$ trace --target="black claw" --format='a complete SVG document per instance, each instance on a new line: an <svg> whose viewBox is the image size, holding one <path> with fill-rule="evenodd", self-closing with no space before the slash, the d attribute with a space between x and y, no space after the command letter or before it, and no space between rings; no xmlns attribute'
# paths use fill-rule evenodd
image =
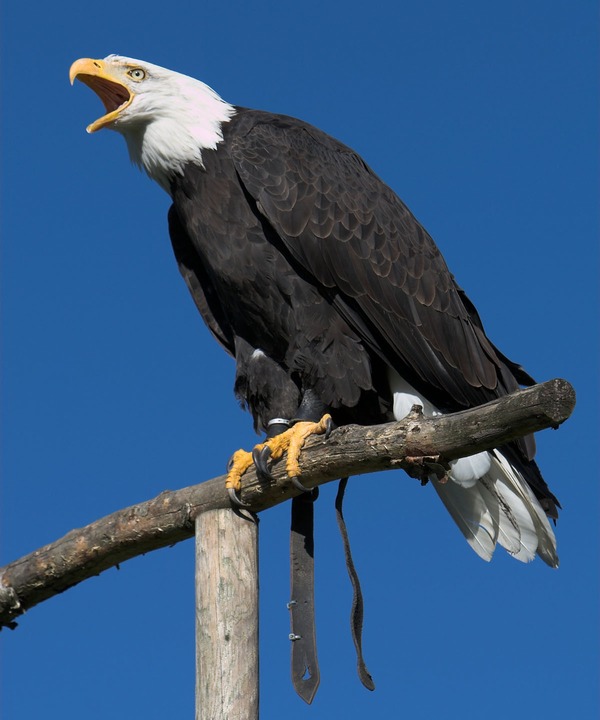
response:
<svg viewBox="0 0 600 720"><path fill-rule="evenodd" d="M243 508L250 508L251 506L245 503L238 497L234 488L228 488L227 491L230 499L232 503L238 507Z"/></svg>
<svg viewBox="0 0 600 720"><path fill-rule="evenodd" d="M257 474L261 480L269 482L275 482L275 478L271 473L268 467L268 462L271 457L271 452L269 446L265 446L259 450L255 447L252 451L252 455Z"/></svg>
<svg viewBox="0 0 600 720"><path fill-rule="evenodd" d="M290 481L294 487L301 491L305 493L310 493L314 491L312 490L314 489L305 487L298 479L297 477L290 477Z"/></svg>
<svg viewBox="0 0 600 720"><path fill-rule="evenodd" d="M235 452L228 460L226 466L226 473L228 474L230 472L234 462L234 458Z"/></svg>
<svg viewBox="0 0 600 720"><path fill-rule="evenodd" d="M303 495L296 499L296 500L300 498L313 502L318 498L319 494L319 487L309 488L305 487L298 479L297 477L291 477L290 480L293 486L298 489L302 491Z"/></svg>

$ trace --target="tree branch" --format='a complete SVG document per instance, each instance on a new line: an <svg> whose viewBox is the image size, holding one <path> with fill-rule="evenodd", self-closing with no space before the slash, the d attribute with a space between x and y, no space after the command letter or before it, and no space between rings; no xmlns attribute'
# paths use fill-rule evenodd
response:
<svg viewBox="0 0 600 720"><path fill-rule="evenodd" d="M498 446L524 435L550 427L556 428L570 416L575 404L575 392L568 382L558 379L534 386L479 407L448 415L426 418L415 410L402 422L366 427L353 425L339 428L327 439L312 436L307 443L301 457L303 485L313 487L342 477L396 468L414 470L413 459L424 457L442 467L449 461ZM0 626L16 627L14 619L30 608L78 583L126 560L194 536L195 516L208 510L229 507L229 500L224 487L225 475L176 491L165 491L155 498L113 513L67 535L0 569ZM275 483L260 482L252 468L243 477L242 500L258 512L285 501L299 493L287 481L283 462L278 462L272 469Z"/></svg>

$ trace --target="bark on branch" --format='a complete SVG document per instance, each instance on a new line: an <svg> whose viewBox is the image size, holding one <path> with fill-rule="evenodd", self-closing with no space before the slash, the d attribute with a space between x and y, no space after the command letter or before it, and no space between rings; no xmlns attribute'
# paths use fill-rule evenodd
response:
<svg viewBox="0 0 600 720"><path fill-rule="evenodd" d="M343 477L396 468L410 469L408 458L433 458L440 464L498 446L523 435L550 427L556 428L570 416L575 404L575 393L568 381L557 379L526 389L479 407L449 415L426 418L416 411L400 422L376 426L345 426L334 431L328 440L317 437L310 438L301 456L302 481L309 488ZM15 627L14 619L35 605L130 558L179 542L194 535L194 522L197 515L208 510L229 507L229 500L224 488L224 475L196 485L175 491L165 491L155 498L113 513L67 535L0 569L0 626ZM242 500L258 512L285 501L299 493L287 481L283 462L273 466L274 483L265 483L258 480L254 471L250 469L243 478Z"/></svg>

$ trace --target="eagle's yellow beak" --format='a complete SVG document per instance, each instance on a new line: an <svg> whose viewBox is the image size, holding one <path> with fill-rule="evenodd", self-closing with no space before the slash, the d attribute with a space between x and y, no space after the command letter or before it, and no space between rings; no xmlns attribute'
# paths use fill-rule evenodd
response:
<svg viewBox="0 0 600 720"><path fill-rule="evenodd" d="M115 122L123 110L128 107L134 98L134 94L124 82L115 75L114 69L102 60L83 58L75 61L70 67L69 76L72 85L76 78L93 89L101 99L106 109L106 114L96 120L87 127L87 132L91 133Z"/></svg>

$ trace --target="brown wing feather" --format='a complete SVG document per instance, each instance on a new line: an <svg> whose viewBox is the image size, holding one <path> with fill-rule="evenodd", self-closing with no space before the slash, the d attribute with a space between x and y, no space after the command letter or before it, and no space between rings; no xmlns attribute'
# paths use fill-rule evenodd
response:
<svg viewBox="0 0 600 720"><path fill-rule="evenodd" d="M223 315L220 305L212 298L213 288L192 241L189 237L174 205L170 208L168 216L169 232L174 253L181 274L204 321L213 335L229 354L234 355L234 337L230 326Z"/></svg>
<svg viewBox="0 0 600 720"><path fill-rule="evenodd" d="M319 283L338 292L345 302L346 320L356 327L365 321L387 354L386 360L419 385L433 388L434 399L447 407L477 404L516 389L519 384L485 334L474 308L457 285L435 243L402 202L353 151L323 133L295 119L278 116L254 114L251 127L232 138L231 154L242 182L260 210L281 237L288 251ZM351 321L355 312L362 320Z"/></svg>

